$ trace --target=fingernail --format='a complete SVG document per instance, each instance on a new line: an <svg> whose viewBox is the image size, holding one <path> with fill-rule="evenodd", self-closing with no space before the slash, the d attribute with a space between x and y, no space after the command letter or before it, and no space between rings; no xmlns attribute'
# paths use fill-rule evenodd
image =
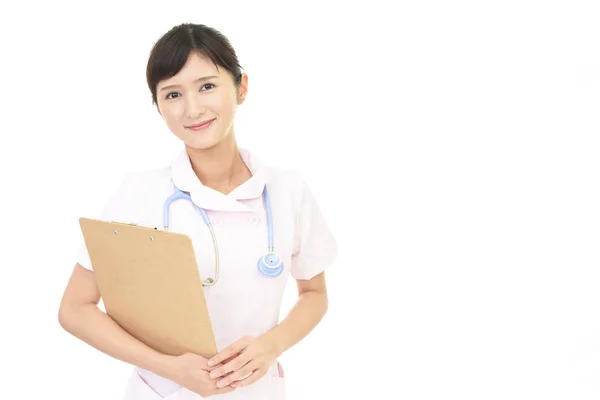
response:
<svg viewBox="0 0 600 400"><path fill-rule="evenodd" d="M216 378L217 375L216 372L212 372L211 371L210 376L212 379Z"/></svg>
<svg viewBox="0 0 600 400"><path fill-rule="evenodd" d="M220 389L221 388L225 385L224 381L219 381L217 385Z"/></svg>
<svg viewBox="0 0 600 400"><path fill-rule="evenodd" d="M211 359L208 363L208 366L214 366L215 364L216 363L212 360Z"/></svg>

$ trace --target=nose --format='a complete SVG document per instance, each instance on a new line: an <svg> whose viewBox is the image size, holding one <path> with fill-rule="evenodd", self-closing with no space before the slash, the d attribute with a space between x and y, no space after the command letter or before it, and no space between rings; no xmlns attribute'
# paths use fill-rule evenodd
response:
<svg viewBox="0 0 600 400"><path fill-rule="evenodd" d="M199 96L189 95L186 100L186 117L191 120L195 120L196 119L205 112L206 108Z"/></svg>

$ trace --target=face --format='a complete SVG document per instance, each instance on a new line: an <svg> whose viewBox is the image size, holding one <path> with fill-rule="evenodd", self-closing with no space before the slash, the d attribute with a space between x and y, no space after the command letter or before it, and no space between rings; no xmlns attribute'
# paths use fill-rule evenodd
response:
<svg viewBox="0 0 600 400"><path fill-rule="evenodd" d="M169 129L189 147L200 150L209 149L228 139L233 139L233 124L237 106L244 102L247 91L247 75L243 73L238 95L231 73L224 69L215 67L210 59L192 52L184 66L175 76L159 82L157 86L157 103L159 111Z"/></svg>

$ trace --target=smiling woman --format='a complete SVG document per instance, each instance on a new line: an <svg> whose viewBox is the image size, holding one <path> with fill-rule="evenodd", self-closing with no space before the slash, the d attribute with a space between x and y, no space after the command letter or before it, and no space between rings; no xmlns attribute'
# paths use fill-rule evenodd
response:
<svg viewBox="0 0 600 400"><path fill-rule="evenodd" d="M186 24L175 28L163 36L155 45L151 53L146 72L148 85L152 94L152 98L169 129L188 146L194 149L201 150L210 148L228 136L234 136L233 123L237 106L243 103L246 97L248 80L247 75L242 73L236 54L229 41L219 32L206 26Z"/></svg>
<svg viewBox="0 0 600 400"><path fill-rule="evenodd" d="M337 256L337 245L308 186L297 172L265 165L247 150L238 148L235 136L234 123L237 107L243 103L248 91L248 80L229 41L218 31L205 25L183 24L173 28L156 42L148 60L146 75L153 102L171 132L183 142L184 149L169 167L129 174L102 213L101 219L153 227L164 227L170 231L190 235L205 288L204 293L219 353L209 360L197 354L164 355L150 348L130 335L97 307L100 296L87 248L83 247L61 303L58 320L67 331L110 356L135 366L124 400L164 399L200 399L219 394L222 399L260 399L281 400L285 398L285 383L279 356L307 336L325 315L328 303L324 272ZM297 280L298 300L285 319L279 322L282 297L289 276ZM165 206L172 198L189 200Z"/></svg>

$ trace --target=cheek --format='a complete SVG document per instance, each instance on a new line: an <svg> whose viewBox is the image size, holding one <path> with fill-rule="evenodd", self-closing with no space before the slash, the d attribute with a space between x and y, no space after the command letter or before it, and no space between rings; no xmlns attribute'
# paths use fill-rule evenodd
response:
<svg viewBox="0 0 600 400"><path fill-rule="evenodd" d="M211 96L207 98L206 107L218 115L222 118L227 118L231 116L236 105L235 99L230 96L220 94L220 95Z"/></svg>
<svg viewBox="0 0 600 400"><path fill-rule="evenodd" d="M184 109L178 104L173 104L166 108L163 112L163 117L166 123L170 127L175 127L181 124L182 117Z"/></svg>

